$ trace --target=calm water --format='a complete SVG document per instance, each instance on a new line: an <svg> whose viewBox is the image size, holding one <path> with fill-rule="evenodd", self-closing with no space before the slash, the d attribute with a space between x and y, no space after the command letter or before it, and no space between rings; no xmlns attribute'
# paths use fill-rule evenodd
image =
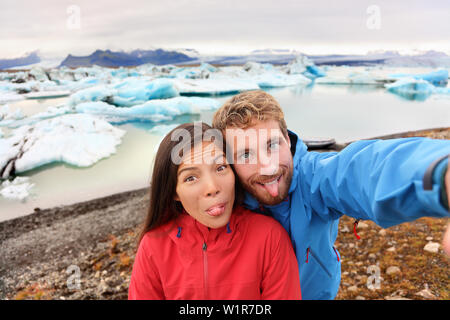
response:
<svg viewBox="0 0 450 320"><path fill-rule="evenodd" d="M363 85L315 85L308 87L295 87L267 90L281 103L289 129L304 137L331 137L340 142L348 141L404 131L450 126L450 97L444 98L430 97L424 101L413 101L402 98L388 92L382 87ZM156 147L162 137L148 132L154 125L147 123L129 123L118 126L127 132L115 155L103 160L88 168L76 168L60 164L49 165L23 174L30 177L35 186L31 197L25 203L0 198L0 221L31 213L37 207L42 209L62 205L70 204L116 193L148 186L151 166ZM60 98L51 100L26 100L11 104L10 108L22 108L25 114L29 115L44 111L47 107L63 104L67 98ZM185 116L176 119L170 123L179 123L195 121L211 122L213 111L201 115ZM221 102L228 100L229 96L216 98Z"/></svg>

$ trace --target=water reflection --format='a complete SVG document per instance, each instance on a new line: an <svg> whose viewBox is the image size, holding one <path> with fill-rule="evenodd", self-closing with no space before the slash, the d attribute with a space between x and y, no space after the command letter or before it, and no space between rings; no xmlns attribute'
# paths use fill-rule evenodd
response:
<svg viewBox="0 0 450 320"><path fill-rule="evenodd" d="M422 102L428 99L431 95L431 93L421 93L401 92L393 92L389 91L389 93L393 94L401 99L407 100L410 101L418 101Z"/></svg>

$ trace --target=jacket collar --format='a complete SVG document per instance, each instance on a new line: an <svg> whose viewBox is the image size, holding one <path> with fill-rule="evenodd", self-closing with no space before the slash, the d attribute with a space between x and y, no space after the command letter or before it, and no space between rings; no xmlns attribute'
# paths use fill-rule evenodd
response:
<svg viewBox="0 0 450 320"><path fill-rule="evenodd" d="M234 208L229 221L225 226L218 228L209 228L196 220L194 218L184 211L180 215L173 223L169 223L167 231L168 231L170 237L175 240L178 238L182 238L184 234L185 235L189 233L199 233L205 242L216 242L221 235L229 234L233 233L236 229L238 223L240 219L240 216L244 209L240 205Z"/></svg>

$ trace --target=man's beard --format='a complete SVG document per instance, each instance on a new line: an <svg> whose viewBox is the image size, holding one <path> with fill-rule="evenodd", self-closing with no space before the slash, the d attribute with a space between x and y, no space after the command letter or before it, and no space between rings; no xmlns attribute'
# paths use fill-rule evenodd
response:
<svg viewBox="0 0 450 320"><path fill-rule="evenodd" d="M241 181L242 184L245 190L250 193L253 197L257 199L259 203L266 205L275 205L280 203L285 200L288 195L292 179L293 173L292 167L280 166L280 167L276 174L268 176L266 175L256 175L249 178L248 181ZM271 195L266 191L264 192L257 184L271 181L280 176L281 174L280 182L278 190L278 195L275 197Z"/></svg>

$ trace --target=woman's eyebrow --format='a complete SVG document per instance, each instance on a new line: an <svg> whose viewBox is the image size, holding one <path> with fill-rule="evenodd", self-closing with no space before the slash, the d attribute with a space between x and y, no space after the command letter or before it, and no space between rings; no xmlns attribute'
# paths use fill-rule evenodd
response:
<svg viewBox="0 0 450 320"><path fill-rule="evenodd" d="M216 156L214 160L212 161L217 164L218 163L217 160L219 159L223 160L225 159L226 161L226 155L223 153L219 154L221 155ZM223 161L219 162L222 163L222 162Z"/></svg>
<svg viewBox="0 0 450 320"><path fill-rule="evenodd" d="M185 167L181 169L180 169L177 174L178 177L183 171L187 171L192 170L192 171L196 171L200 170L196 167Z"/></svg>

